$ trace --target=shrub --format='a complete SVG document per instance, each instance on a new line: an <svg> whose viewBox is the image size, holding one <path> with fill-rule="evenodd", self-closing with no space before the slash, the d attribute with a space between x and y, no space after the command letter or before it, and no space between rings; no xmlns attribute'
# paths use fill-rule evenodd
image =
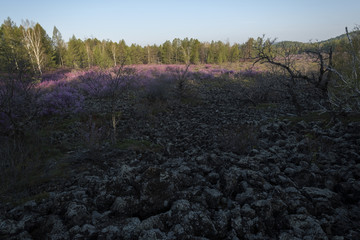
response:
<svg viewBox="0 0 360 240"><path fill-rule="evenodd" d="M36 103L38 96L38 92L33 81L29 80L7 79L0 79L0 133L13 136L18 134L22 134L29 128L34 124L34 119L38 111L38 107Z"/></svg>
<svg viewBox="0 0 360 240"><path fill-rule="evenodd" d="M83 104L84 98L82 94L78 90L69 85L58 85L57 87L51 90L44 90L38 100L38 103L41 107L40 115L64 114L68 114L81 112L83 109Z"/></svg>

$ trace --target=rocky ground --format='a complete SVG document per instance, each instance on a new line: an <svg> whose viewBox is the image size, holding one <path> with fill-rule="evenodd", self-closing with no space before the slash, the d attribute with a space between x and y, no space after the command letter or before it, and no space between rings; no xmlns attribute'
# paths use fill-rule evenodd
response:
<svg viewBox="0 0 360 240"><path fill-rule="evenodd" d="M149 117L149 106L136 105L126 110L119 125L119 131L124 138L133 140L125 148L105 146L93 149L75 151L64 159L69 165L69 171L65 176L36 187L34 193L42 193L45 197L14 206L3 202L0 207L0 238L7 239L210 239L360 239L360 123L355 121L336 121L327 125L321 120L309 120L287 115L291 111L289 106L272 105L246 106L236 96L232 97L226 91L210 97L201 96L201 102L188 104L172 104L160 109Z"/></svg>

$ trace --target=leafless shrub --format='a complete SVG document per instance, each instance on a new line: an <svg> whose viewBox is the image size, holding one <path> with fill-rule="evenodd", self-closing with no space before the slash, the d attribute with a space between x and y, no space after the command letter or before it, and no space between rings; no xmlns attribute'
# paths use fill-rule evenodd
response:
<svg viewBox="0 0 360 240"><path fill-rule="evenodd" d="M21 135L34 124L34 119L37 115L39 109L36 103L38 96L38 92L35 86L36 83L30 80L6 79L0 77L0 133L9 136Z"/></svg>
<svg viewBox="0 0 360 240"><path fill-rule="evenodd" d="M100 112L104 112L105 114L110 116L110 124L112 131L111 138L112 144L116 143L117 139L117 127L121 114L121 101L130 98L130 94L132 89L132 85L135 80L135 70L131 68L126 68L123 62L119 67L115 68L111 71L107 72L100 72L93 74L82 80L87 84L86 90L91 96L95 96L97 101L101 101L101 108Z"/></svg>
<svg viewBox="0 0 360 240"><path fill-rule="evenodd" d="M177 84L176 90L178 95L180 98L180 99L184 97L187 89L187 77L190 65L192 64L188 63L185 68L185 69L178 68L176 69L174 77L175 77Z"/></svg>
<svg viewBox="0 0 360 240"><path fill-rule="evenodd" d="M106 124L105 124L100 120L99 122L99 119L103 119L102 118L95 115L90 115L88 120L84 125L83 123L82 129L80 129L81 134L83 138L83 142L84 142L86 146L88 146L90 150L96 150L100 147L102 142L108 137L109 129L106 128Z"/></svg>
<svg viewBox="0 0 360 240"><path fill-rule="evenodd" d="M331 79L331 75L328 67L332 62L332 49L324 50L326 49L319 49L316 51L310 51L308 52L318 65L317 71L310 73L303 72L299 70L296 64L297 59L295 57L299 50L299 46L295 45L291 46L283 46L280 48L274 48L274 40L259 38L256 45L257 55L257 59L254 64L258 63L265 64L269 64L273 66L274 75L282 76L282 80L279 82L282 86L275 91L286 92L289 97L291 102L295 108L298 115L301 115L306 105L313 105L314 100L319 101L323 100L328 103L327 94L327 87Z"/></svg>
<svg viewBox="0 0 360 240"><path fill-rule="evenodd" d="M358 26L353 33L352 31L352 35L349 33L347 28L345 29L347 37L349 43L347 55L349 55L351 61L347 66L343 66L337 69L331 65L327 66L328 70L335 75L332 82L330 82L329 87L328 93L331 105L330 111L334 112L339 115L346 114L352 112L360 112L360 77L358 72L360 71L359 49L360 41L360 30ZM329 108L324 108L324 111L329 111ZM347 57L345 56L339 56L342 57Z"/></svg>

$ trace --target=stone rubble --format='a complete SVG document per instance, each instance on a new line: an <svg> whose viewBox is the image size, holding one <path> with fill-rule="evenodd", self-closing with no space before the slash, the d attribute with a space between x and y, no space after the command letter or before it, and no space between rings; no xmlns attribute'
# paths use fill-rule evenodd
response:
<svg viewBox="0 0 360 240"><path fill-rule="evenodd" d="M148 119L131 119L136 113L136 109L128 109L128 122L125 113L118 130L132 129L126 137L149 141L162 147L161 150L145 149L118 149L109 147L98 149L96 154L86 151L71 155L72 165L68 177L39 187L39 192L47 192L49 197L38 201L30 201L16 207L5 204L0 204L0 239L7 239L203 239L337 239L360 239L360 123L339 123L324 127L321 122L292 121L279 118L280 114L272 109L258 109L239 105L234 99L216 97L201 105L173 104L167 111L161 112Z"/></svg>

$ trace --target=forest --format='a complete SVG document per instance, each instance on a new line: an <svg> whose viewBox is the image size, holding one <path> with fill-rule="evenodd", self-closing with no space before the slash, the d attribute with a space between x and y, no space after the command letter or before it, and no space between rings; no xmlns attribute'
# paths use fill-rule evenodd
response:
<svg viewBox="0 0 360 240"><path fill-rule="evenodd" d="M344 34L325 41L309 42L280 41L262 36L234 44L218 41L204 42L191 38L169 40L160 45L143 46L93 38L79 39L73 36L66 42L55 26L51 38L39 23L24 21L18 26L8 17L0 27L0 239L250 239L360 239L360 30L358 26L351 30L344 26Z"/></svg>
<svg viewBox="0 0 360 240"><path fill-rule="evenodd" d="M237 43L232 45L220 41L204 42L191 38L169 40L158 46L156 45L141 46L134 43L127 45L123 39L118 42L113 42L109 40L99 40L95 38L90 38L82 40L77 38L73 35L67 42L63 39L59 30L55 26L51 38L39 23L30 23L27 19L19 27L9 18L1 25L0 32L1 39L0 72L22 72L40 74L45 71L53 70L54 68L65 67L73 69L82 69L94 67L108 68L124 64L128 65L135 64L219 64L231 62L232 63L254 59L256 56L255 46L257 39L249 38L247 42L241 44ZM345 46L346 40L345 34L337 38L317 44L324 46L336 46L336 51L343 51L342 46ZM283 42L278 45L285 46L297 45L299 54L315 47L316 44L295 42Z"/></svg>

